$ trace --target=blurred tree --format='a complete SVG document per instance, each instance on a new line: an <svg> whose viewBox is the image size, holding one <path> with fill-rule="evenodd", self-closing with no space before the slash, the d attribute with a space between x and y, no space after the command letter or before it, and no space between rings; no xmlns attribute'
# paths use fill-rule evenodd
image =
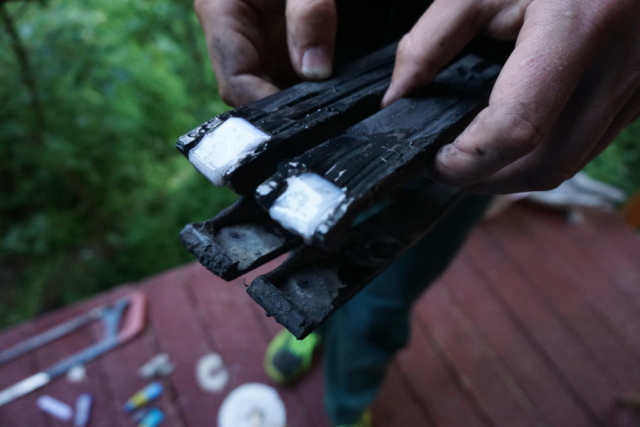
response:
<svg viewBox="0 0 640 427"><path fill-rule="evenodd" d="M588 165L585 170L590 175L595 178L615 185L622 189L627 195L631 195L635 192L640 189L640 120L636 120L632 125L622 132L615 142L597 158Z"/></svg>
<svg viewBox="0 0 640 427"><path fill-rule="evenodd" d="M3 294L0 304L0 325L15 321L123 281L134 280L191 259L175 238L183 224L208 217L233 201L231 193L213 188L172 148L176 137L226 108L217 96L214 79L205 58L206 52L190 4L167 0L151 3L117 0L93 5L77 0L54 0L45 4L0 3L3 32L0 47L0 155L4 160L0 172L0 278Z"/></svg>

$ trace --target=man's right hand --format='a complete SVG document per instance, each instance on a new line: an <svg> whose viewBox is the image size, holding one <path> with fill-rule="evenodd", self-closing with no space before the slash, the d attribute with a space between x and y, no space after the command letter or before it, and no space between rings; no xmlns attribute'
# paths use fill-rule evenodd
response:
<svg viewBox="0 0 640 427"><path fill-rule="evenodd" d="M195 9L205 33L212 63L217 79L219 92L225 102L236 107L270 95L303 79L310 80L322 80L331 76L337 17L334 0L195 0Z"/></svg>

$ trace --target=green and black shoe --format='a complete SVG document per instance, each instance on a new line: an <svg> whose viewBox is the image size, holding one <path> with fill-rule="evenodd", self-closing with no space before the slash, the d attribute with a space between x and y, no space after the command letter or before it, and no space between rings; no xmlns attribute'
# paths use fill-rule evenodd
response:
<svg viewBox="0 0 640 427"><path fill-rule="evenodd" d="M279 384L291 384L308 372L312 365L313 355L315 351L319 346L321 341L320 335L316 333L312 333L302 340L298 340L290 333L285 328L272 339L267 349L264 362L265 371L272 380Z"/></svg>
<svg viewBox="0 0 640 427"><path fill-rule="evenodd" d="M372 415L371 411L369 409L365 410L360 419L357 423L353 424L345 424L337 426L338 427L371 427L373 426Z"/></svg>

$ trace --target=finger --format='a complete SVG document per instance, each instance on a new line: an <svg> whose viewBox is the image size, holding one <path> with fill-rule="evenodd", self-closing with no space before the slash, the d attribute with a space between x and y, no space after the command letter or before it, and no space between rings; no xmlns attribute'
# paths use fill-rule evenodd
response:
<svg viewBox="0 0 640 427"><path fill-rule="evenodd" d="M294 67L301 77L312 80L321 80L330 77L332 70L333 55L337 24L337 14L334 0L287 0L286 10L287 26L287 38L291 60Z"/></svg>
<svg viewBox="0 0 640 427"><path fill-rule="evenodd" d="M584 24L583 9L557 11L549 3L542 9L533 7L537 3L532 3L525 16L525 20L514 50L504 67L492 92L488 107L479 114L465 131L451 144L445 146L438 152L433 167L433 174L436 179L451 185L467 187L484 180L503 168L533 151L551 130L575 89L584 71L595 55L592 48L596 41L593 26ZM557 15L562 12L562 19L557 19Z"/></svg>
<svg viewBox="0 0 640 427"><path fill-rule="evenodd" d="M537 191L555 188L582 168L583 163L594 149L621 110L621 106L628 102L633 92L633 87L629 87L620 77L606 71L612 62L602 62L599 57L582 79L549 133L535 150L505 167L480 183L472 187L473 191L500 193L508 193L524 191Z"/></svg>
<svg viewBox="0 0 640 427"><path fill-rule="evenodd" d="M245 105L280 91L280 89L264 78L249 74L243 74L230 77L225 82L225 89L219 89L220 97L228 104L235 107Z"/></svg>
<svg viewBox="0 0 640 427"><path fill-rule="evenodd" d="M544 191L553 189L582 169L589 162L610 145L623 129L627 127L640 112L640 93L636 93L619 111L618 104L614 105L596 97L591 104L584 103L584 97L572 97L572 103L582 102L582 105L604 105L603 111L612 111L606 114L588 114L587 108L564 114L560 118L552 136L533 152L501 170L486 180L469 188L470 191L482 193L505 194L527 191Z"/></svg>
<svg viewBox="0 0 640 427"><path fill-rule="evenodd" d="M441 68L447 64L478 32L481 2L470 0L436 0L422 16L409 33L404 36L399 44L391 84L384 97L382 103L383 108L387 106L416 89L430 82Z"/></svg>
<svg viewBox="0 0 640 427"><path fill-rule="evenodd" d="M582 169L591 160L603 151L625 127L629 125L640 110L640 84L636 70L640 69L640 52L634 42L625 43L623 37L615 32L600 37L602 44L598 50L598 55L584 74L566 106L546 138L534 151L504 168L479 184L472 187L474 191L497 193L507 193L524 191L553 189Z"/></svg>
<svg viewBox="0 0 640 427"><path fill-rule="evenodd" d="M254 101L263 97L279 91L264 72L256 46L250 41L249 37L257 38L255 34L251 34L257 26L258 17L243 2L217 1L217 2L201 0L196 2L196 11L205 33L211 61L216 77L219 92L222 99L228 104L235 107Z"/></svg>
<svg viewBox="0 0 640 427"><path fill-rule="evenodd" d="M581 165L581 169L603 152L624 130L635 122L640 118L640 91L636 91L634 95L626 105L624 109L617 116L608 129L600 139L589 155Z"/></svg>
<svg viewBox="0 0 640 427"><path fill-rule="evenodd" d="M622 51L619 58L614 58L615 62L611 61L607 64L615 82L616 91L628 94L623 107L589 155L582 164L581 168L591 161L605 150L624 129L631 125L640 118L640 78L640 50L634 40L629 40L631 49ZM626 38L617 36L615 42L618 46ZM636 33L640 33L640 25L634 20L632 25L635 24L637 28ZM635 83L628 83L630 76ZM613 68L608 64L619 64ZM638 5L638 9L640 12L640 5Z"/></svg>
<svg viewBox="0 0 640 427"><path fill-rule="evenodd" d="M213 67L217 78L218 90L221 97L227 104L236 107L252 102L279 91L278 87L273 84L262 68L259 56L254 46L239 33L227 32L224 38L217 38L212 42L211 53ZM244 52L240 56L238 52Z"/></svg>

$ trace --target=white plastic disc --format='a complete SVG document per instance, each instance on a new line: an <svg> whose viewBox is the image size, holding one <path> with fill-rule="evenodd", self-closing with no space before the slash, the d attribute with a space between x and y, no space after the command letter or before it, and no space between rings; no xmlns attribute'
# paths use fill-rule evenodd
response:
<svg viewBox="0 0 640 427"><path fill-rule="evenodd" d="M286 427L286 412L285 407L276 390L266 385L257 383L249 383L238 387L230 392L223 402L218 415L218 427Z"/></svg>
<svg viewBox="0 0 640 427"><path fill-rule="evenodd" d="M198 362L196 368L196 378L200 387L204 390L209 392L218 393L224 389L229 379L229 374L225 367L221 356L216 353L209 353L202 357Z"/></svg>

